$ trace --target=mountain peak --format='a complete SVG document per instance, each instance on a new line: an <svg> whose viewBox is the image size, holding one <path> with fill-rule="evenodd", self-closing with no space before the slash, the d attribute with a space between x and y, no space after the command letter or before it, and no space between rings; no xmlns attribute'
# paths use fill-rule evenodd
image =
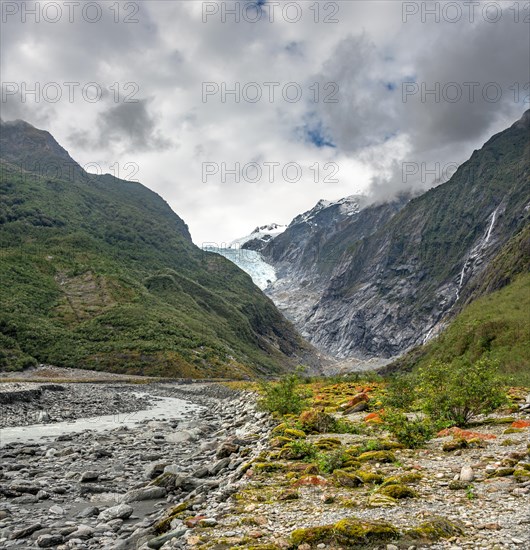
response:
<svg viewBox="0 0 530 550"><path fill-rule="evenodd" d="M0 159L26 171L40 173L44 175L54 172L56 175L59 171L64 175L70 173L74 170L82 170L78 163L73 160L69 154L55 139L48 131L38 129L26 121L18 119L13 121L0 121Z"/></svg>

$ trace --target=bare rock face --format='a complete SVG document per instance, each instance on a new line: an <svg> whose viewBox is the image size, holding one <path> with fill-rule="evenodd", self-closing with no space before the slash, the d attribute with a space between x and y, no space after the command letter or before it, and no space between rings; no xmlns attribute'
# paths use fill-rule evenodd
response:
<svg viewBox="0 0 530 550"><path fill-rule="evenodd" d="M450 180L417 197L399 197L386 204L369 204L366 199L350 197L334 203L321 202L311 211L296 218L284 233L272 240L262 251L264 258L276 268L278 280L266 291L279 308L318 349L339 358L391 358L428 340L443 328L445 322L471 299L484 272L503 248L528 222L530 198L527 163L530 116L527 112L516 124L492 138L465 163L461 165Z"/></svg>

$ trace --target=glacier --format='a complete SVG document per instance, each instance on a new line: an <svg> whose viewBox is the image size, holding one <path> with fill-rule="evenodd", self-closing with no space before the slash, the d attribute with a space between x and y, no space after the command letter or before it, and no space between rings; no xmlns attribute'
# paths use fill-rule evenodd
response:
<svg viewBox="0 0 530 550"><path fill-rule="evenodd" d="M219 254L231 261L251 276L252 280L261 290L265 290L269 285L276 281L276 272L274 267L264 261L260 253L253 250L245 249L231 245L227 247L204 246L203 250L210 252Z"/></svg>

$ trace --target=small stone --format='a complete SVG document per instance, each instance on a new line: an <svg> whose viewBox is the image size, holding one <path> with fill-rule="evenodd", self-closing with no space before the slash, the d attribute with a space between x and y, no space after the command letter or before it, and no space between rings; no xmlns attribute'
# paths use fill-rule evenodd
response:
<svg viewBox="0 0 530 550"><path fill-rule="evenodd" d="M153 500L166 497L166 489L163 487L152 486L132 490L127 492L122 498L122 502L125 503L135 502L149 500Z"/></svg>
<svg viewBox="0 0 530 550"><path fill-rule="evenodd" d="M217 521L215 518L205 518L199 522L199 525L202 527L212 527L216 526L218 522Z"/></svg>
<svg viewBox="0 0 530 550"><path fill-rule="evenodd" d="M113 519L117 519L118 518L122 519L126 519L130 517L133 512L133 508L126 504L120 504L120 505L108 508L102 512L98 515L98 519L104 522L107 522Z"/></svg>
<svg viewBox="0 0 530 550"><path fill-rule="evenodd" d="M474 472L472 468L469 466L463 466L461 470L459 478L460 478L460 481L466 482L470 482L474 480L475 478Z"/></svg>
<svg viewBox="0 0 530 550"><path fill-rule="evenodd" d="M160 548L167 542L175 538L181 537L186 533L187 529L179 529L165 534L150 540L147 544L148 547L156 550Z"/></svg>
<svg viewBox="0 0 530 550"><path fill-rule="evenodd" d="M99 477L99 473L92 471L87 471L82 473L80 478L80 482L84 483L87 482L97 481Z"/></svg>
<svg viewBox="0 0 530 550"><path fill-rule="evenodd" d="M57 505L54 505L49 508L49 512L52 514L56 515L60 515L60 516L64 515L64 510L61 506Z"/></svg>
<svg viewBox="0 0 530 550"><path fill-rule="evenodd" d="M100 512L98 508L94 506L88 506L79 512L76 517L81 518L86 518L90 517L97 516Z"/></svg>
<svg viewBox="0 0 530 550"><path fill-rule="evenodd" d="M37 546L41 548L48 548L57 546L63 542L63 536L58 534L43 534L37 538Z"/></svg>
<svg viewBox="0 0 530 550"><path fill-rule="evenodd" d="M387 544L386 549L387 550L399 550L399 549L396 545L392 544Z"/></svg>
<svg viewBox="0 0 530 550"><path fill-rule="evenodd" d="M42 525L40 523L36 523L27 527L13 531L11 535L11 539L18 539L25 538L29 536L36 531L42 529Z"/></svg>

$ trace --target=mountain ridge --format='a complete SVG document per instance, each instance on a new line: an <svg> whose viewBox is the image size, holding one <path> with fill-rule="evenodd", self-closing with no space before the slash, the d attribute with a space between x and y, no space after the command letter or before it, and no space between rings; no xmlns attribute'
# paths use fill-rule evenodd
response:
<svg viewBox="0 0 530 550"><path fill-rule="evenodd" d="M35 361L52 364L133 373L199 377L269 375L291 368L302 362L317 365L318 357L244 272L220 256L202 251L192 243L187 226L160 196L140 184L121 180L107 174L100 176L86 173L49 134L23 122L3 123L0 129L0 195L0 242L3 252L0 264L0 273L3 283L0 293L4 307L0 315L0 368L20 368ZM56 165L68 170L50 173L41 169Z"/></svg>
<svg viewBox="0 0 530 550"><path fill-rule="evenodd" d="M467 289L508 240L528 223L529 187L528 165L525 161L530 152L530 110L505 130L493 136L458 169L451 179L419 196L405 197L390 211L388 205L368 205L350 220L334 216L318 205L316 216L320 216L322 224L318 231L303 223L291 223L287 230L263 249L263 255L277 270L278 279L267 292L299 329L317 348L341 358L394 357L430 338L442 329L451 310L467 297ZM286 296L292 293L311 302L310 307L292 308ZM359 220L379 211L381 215L359 226Z"/></svg>

